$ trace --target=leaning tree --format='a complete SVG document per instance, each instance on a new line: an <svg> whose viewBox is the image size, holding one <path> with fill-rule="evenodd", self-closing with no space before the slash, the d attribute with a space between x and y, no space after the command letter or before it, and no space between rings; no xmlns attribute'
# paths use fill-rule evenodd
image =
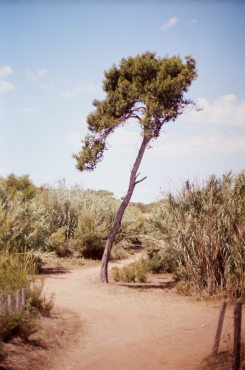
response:
<svg viewBox="0 0 245 370"><path fill-rule="evenodd" d="M108 283L108 260L116 234L120 227L123 215L133 193L135 186L146 178L138 180L138 170L145 150L150 147L150 142L159 137L163 125L170 121L175 121L177 117L188 109L198 109L196 105L192 100L184 98L185 93L193 80L197 78L196 63L192 56L187 56L185 64L179 56L160 58L150 51L144 54L122 59L119 66L113 65L111 69L104 72L103 89L106 93L106 97L103 101L94 100L93 104L97 109L86 117L90 133L82 140L83 146L78 155L72 155L77 161L76 168L81 171L93 171L98 163L102 160L104 152L107 148L106 138L119 126L123 125L131 118L137 119L141 129L142 142L135 162L132 169L127 193L121 204L113 226L108 237L102 260L100 282Z"/></svg>

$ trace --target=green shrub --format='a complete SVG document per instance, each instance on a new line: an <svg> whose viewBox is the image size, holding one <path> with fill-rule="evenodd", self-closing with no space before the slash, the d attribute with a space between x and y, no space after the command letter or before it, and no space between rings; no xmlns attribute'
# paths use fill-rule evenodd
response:
<svg viewBox="0 0 245 370"><path fill-rule="evenodd" d="M109 259L112 260L119 260L126 259L128 256L127 252L119 245L114 245L116 246L113 246L111 251Z"/></svg>
<svg viewBox="0 0 245 370"><path fill-rule="evenodd" d="M66 227L65 226L61 228L60 228L55 232L51 235L47 241L48 246L49 250L53 251L60 257L64 257L70 254L68 243L66 241Z"/></svg>
<svg viewBox="0 0 245 370"><path fill-rule="evenodd" d="M29 312L42 314L40 315L45 316L50 316L50 312L54 306L54 293L49 296L51 297L47 297L43 294L43 290L45 283L45 279L43 276L42 278L37 280L37 278L33 279L32 283L30 284L26 290L26 308Z"/></svg>
<svg viewBox="0 0 245 370"><path fill-rule="evenodd" d="M49 227L45 213L45 209L41 201L40 195L38 195L34 198L29 200L30 201L23 202L23 195L21 192L17 192L13 197L7 196L7 189L0 181L0 252L8 251L16 253L30 250L45 249L45 244L50 234Z"/></svg>
<svg viewBox="0 0 245 370"><path fill-rule="evenodd" d="M147 280L148 267L146 262L143 258L139 261L135 262L136 266L135 271L136 269L136 278L138 282L146 282Z"/></svg>
<svg viewBox="0 0 245 370"><path fill-rule="evenodd" d="M77 242L77 247L80 253L85 257L96 259L101 258L104 250L105 244L105 240L108 234L106 230L105 225L98 222L98 217L96 217L96 209L87 208L82 211L79 220L77 229L75 230L75 234L74 236Z"/></svg>
<svg viewBox="0 0 245 370"><path fill-rule="evenodd" d="M36 273L36 265L32 256L26 253L20 254L13 254L5 253L0 255L0 295L5 297L9 294L14 294L18 290L28 287L29 283L29 275Z"/></svg>
<svg viewBox="0 0 245 370"><path fill-rule="evenodd" d="M15 337L19 337L24 340L28 340L29 336L37 332L39 327L36 316L32 314L27 315L27 314L20 311L11 313L7 310L3 310L5 311L0 315L0 321L2 329L2 340L7 343Z"/></svg>
<svg viewBox="0 0 245 370"><path fill-rule="evenodd" d="M136 267L134 263L129 263L131 264L126 265L122 268L121 275L121 280L124 282L135 282L136 276Z"/></svg>
<svg viewBox="0 0 245 370"><path fill-rule="evenodd" d="M112 269L113 278L115 282L119 282L121 279L121 270L116 266L115 265Z"/></svg>
<svg viewBox="0 0 245 370"><path fill-rule="evenodd" d="M176 271L177 265L175 257L171 249L167 248L162 251L155 253L157 252L148 251L147 265L148 271L154 274L158 274L162 272L172 273Z"/></svg>
<svg viewBox="0 0 245 370"><path fill-rule="evenodd" d="M113 277L114 281L119 282L117 281L128 282L135 282L136 280L139 282L146 282L147 280L147 273L148 271L146 259L142 258L140 260L130 264L126 265L121 269L117 267L113 267L112 269L113 273Z"/></svg>

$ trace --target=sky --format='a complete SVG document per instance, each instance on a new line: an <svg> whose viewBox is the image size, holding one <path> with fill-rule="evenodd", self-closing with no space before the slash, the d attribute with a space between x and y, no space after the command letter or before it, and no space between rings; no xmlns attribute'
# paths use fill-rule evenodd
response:
<svg viewBox="0 0 245 370"><path fill-rule="evenodd" d="M76 168L76 161L71 154L80 152L82 145L81 140L87 133L86 116L95 109L92 104L94 99L103 100L106 96L101 87L105 71L122 59L153 50L159 57L179 55L183 58L191 53L197 62L198 78L193 82L186 96L198 102L204 109L200 112L190 112L164 125L161 136L144 155L140 169L141 175L148 178L135 187L132 201L150 203L161 197L162 192L168 190L170 185L197 178L204 179L213 174L220 176L231 169L235 174L245 169L245 1L102 1L8 1L0 0L0 176L29 174L35 185L48 184L54 186L58 180L65 178L70 187L78 183L86 189L105 189L113 192L118 199L126 194L131 170L140 144L140 129L135 122L130 121L123 128L119 127L109 138L110 149L105 152L103 160L93 172L79 172Z"/></svg>

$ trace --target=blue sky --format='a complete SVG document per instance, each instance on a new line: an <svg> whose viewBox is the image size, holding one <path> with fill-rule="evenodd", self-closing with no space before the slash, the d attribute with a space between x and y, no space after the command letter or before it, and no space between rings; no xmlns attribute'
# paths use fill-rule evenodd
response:
<svg viewBox="0 0 245 370"><path fill-rule="evenodd" d="M136 187L132 200L146 203L156 200L162 190L167 190L169 183L196 177L204 178L210 174L220 175L229 169L237 173L245 168L245 3L241 1L181 1L163 2L157 1L76 1L0 1L0 8L0 177L13 172L19 175L28 173L36 185L47 183L53 185L58 179L65 178L70 185L78 183L87 188L111 190L118 198L126 194L130 173L140 141L139 129L134 122L130 122L122 128L118 128L109 140L111 147L106 153L103 160L92 173L82 173L75 169L76 162L72 157L72 153L78 153L81 147L80 139L87 133L86 117L93 109L92 102L94 98L103 99L105 95L101 89L104 71L110 68L113 63L118 64L123 57L134 56L149 50L162 57L179 54L182 58L191 53L197 62L198 77L189 90L188 96L194 100L198 100L205 109L201 112L191 112L166 125L161 136L145 154L139 172L148 178Z"/></svg>

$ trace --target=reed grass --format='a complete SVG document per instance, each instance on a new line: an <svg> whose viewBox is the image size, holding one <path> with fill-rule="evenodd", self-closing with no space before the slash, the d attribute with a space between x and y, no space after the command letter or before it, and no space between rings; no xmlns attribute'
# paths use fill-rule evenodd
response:
<svg viewBox="0 0 245 370"><path fill-rule="evenodd" d="M204 183L196 182L191 185L188 180L176 194L169 192L165 198L158 204L153 213L153 217L149 222L154 229L158 231L158 238L162 239L171 250L178 266L176 277L178 281L186 282L187 291L193 290L204 295L217 295L224 296L230 299L245 298L245 172L243 171L235 176L231 172L219 178L212 176Z"/></svg>

